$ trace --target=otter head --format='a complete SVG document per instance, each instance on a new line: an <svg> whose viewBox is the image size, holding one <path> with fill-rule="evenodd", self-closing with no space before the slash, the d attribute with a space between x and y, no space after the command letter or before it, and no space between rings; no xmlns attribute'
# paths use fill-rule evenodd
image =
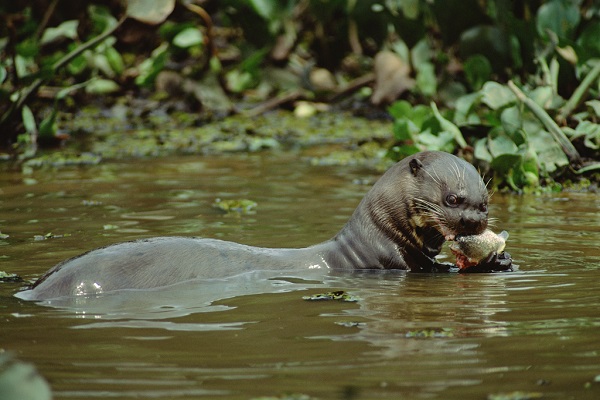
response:
<svg viewBox="0 0 600 400"><path fill-rule="evenodd" d="M413 192L411 207L414 213L413 218L417 226L423 229L433 228L446 240L452 240L458 235L473 235L482 233L487 227L488 221L488 202L489 196L486 186L477 171L472 165L461 159L450 154L441 152L424 152L413 156L408 163L417 190Z"/></svg>

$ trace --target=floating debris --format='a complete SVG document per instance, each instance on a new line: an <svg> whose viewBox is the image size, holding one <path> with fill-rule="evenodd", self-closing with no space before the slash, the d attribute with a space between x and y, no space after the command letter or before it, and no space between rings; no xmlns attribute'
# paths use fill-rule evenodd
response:
<svg viewBox="0 0 600 400"><path fill-rule="evenodd" d="M44 235L34 235L34 240L37 241L41 241L49 239L60 238L72 236L69 234L54 234L50 232Z"/></svg>
<svg viewBox="0 0 600 400"><path fill-rule="evenodd" d="M335 291L316 294L307 296L302 296L303 300L312 301L324 301L335 300L347 302L356 302L361 299L356 296L351 295L344 291L340 290L341 291Z"/></svg>
<svg viewBox="0 0 600 400"><path fill-rule="evenodd" d="M245 199L240 199L222 200L217 198L213 204L213 207L217 208L228 213L247 214L255 213L255 208L257 207L257 203L251 200Z"/></svg>
<svg viewBox="0 0 600 400"><path fill-rule="evenodd" d="M539 392L528 392L514 391L516 392L493 394L487 395L487 400L530 400L542 398L543 394Z"/></svg>
<svg viewBox="0 0 600 400"><path fill-rule="evenodd" d="M8 273L4 271L0 271L0 282L7 282L12 283L19 282L23 282L23 278L22 278L16 274L12 273Z"/></svg>
<svg viewBox="0 0 600 400"><path fill-rule="evenodd" d="M426 329L420 330L410 331L405 334L405 337L410 338L443 338L454 337L453 329L449 328L444 328L442 329Z"/></svg>

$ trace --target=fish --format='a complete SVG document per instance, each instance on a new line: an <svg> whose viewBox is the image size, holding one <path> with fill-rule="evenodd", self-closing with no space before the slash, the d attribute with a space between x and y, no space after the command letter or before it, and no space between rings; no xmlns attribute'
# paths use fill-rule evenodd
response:
<svg viewBox="0 0 600 400"><path fill-rule="evenodd" d="M450 249L456 257L456 266L461 270L478 264L489 257L493 253L501 253L504 249L509 235L507 231L503 231L497 234L487 228L485 231L477 235L457 235L454 240L450 245Z"/></svg>

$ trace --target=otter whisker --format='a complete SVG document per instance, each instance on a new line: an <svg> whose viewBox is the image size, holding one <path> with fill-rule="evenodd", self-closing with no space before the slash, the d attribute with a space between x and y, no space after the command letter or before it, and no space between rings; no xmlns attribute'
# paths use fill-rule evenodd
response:
<svg viewBox="0 0 600 400"><path fill-rule="evenodd" d="M415 207L416 207L425 211L430 211L441 217L443 217L444 213L443 214L443 209L438 205L428 201L420 198L415 198Z"/></svg>
<svg viewBox="0 0 600 400"><path fill-rule="evenodd" d="M493 228L497 227L496 222L497 224L498 220L497 218L488 218L488 226L491 227L495 227Z"/></svg>
<svg viewBox="0 0 600 400"><path fill-rule="evenodd" d="M487 189L492 180L492 178L490 178L486 181L488 182L485 182L485 188Z"/></svg>
<svg viewBox="0 0 600 400"><path fill-rule="evenodd" d="M438 175L438 179L434 178L427 170L428 169L424 169L424 172L435 182L439 185L441 185L439 178L439 176ZM437 177L437 172L436 175Z"/></svg>

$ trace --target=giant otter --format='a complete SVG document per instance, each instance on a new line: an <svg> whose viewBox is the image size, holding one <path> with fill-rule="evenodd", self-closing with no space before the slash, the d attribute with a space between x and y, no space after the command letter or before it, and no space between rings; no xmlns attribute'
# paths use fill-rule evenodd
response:
<svg viewBox="0 0 600 400"><path fill-rule="evenodd" d="M42 300L66 296L91 295L114 290L156 288L194 279L227 277L253 270L277 270L308 268L355 270L360 269L397 269L415 271L431 271L440 265L433 258L440 252L444 240L452 240L458 235L477 235L486 229L488 220L488 193L485 185L474 167L465 161L448 153L430 151L419 153L404 159L393 166L382 176L365 196L343 229L330 240L310 247L298 249L279 249L259 248L214 239L178 237L160 237L115 244L93 250L60 263L53 267L27 290L17 293L18 297L31 300ZM486 260L493 266L497 259ZM501 263L505 268L508 262L505 258Z"/></svg>

